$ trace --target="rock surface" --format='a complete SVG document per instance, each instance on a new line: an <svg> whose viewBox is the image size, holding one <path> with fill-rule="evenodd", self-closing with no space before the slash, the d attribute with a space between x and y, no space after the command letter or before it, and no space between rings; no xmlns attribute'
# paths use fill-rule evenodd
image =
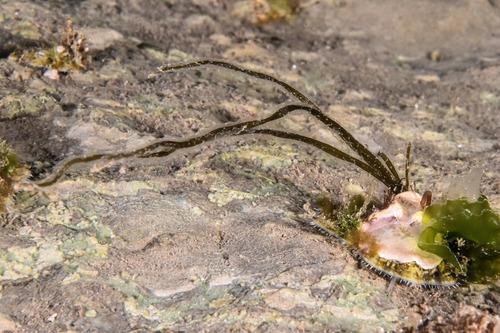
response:
<svg viewBox="0 0 500 333"><path fill-rule="evenodd" d="M311 217L307 207L323 194L340 203L359 192L383 199L383 188L367 174L303 144L269 137L247 136L219 139L163 157L141 158L137 156L98 159L72 165L56 183L45 187L34 186L71 157L129 152L162 138L183 140L227 123L263 118L292 98L271 84L221 69L206 67L160 75L152 81L147 78L158 66L202 58L222 59L277 76L310 96L330 116L336 119L373 150L384 150L403 173L407 141L413 144L412 179L420 190L430 189L439 200L454 178L478 166L484 170L481 189L496 210L500 211L500 55L500 10L494 1L419 2L381 1L297 1L291 12L259 24L254 1L193 0L187 1L90 0L83 2L28 2L4 1L0 9L0 137L13 147L31 171L31 180L23 183L0 228L0 329L7 331L45 332L208 331L424 331L445 330L499 331L500 285L473 285L452 289L425 289L396 285L363 268L340 241L330 239L310 227ZM73 30L88 38L88 68L51 72L51 63L35 64L31 55L51 51L67 36L66 19L72 18ZM296 113L275 125L343 147L335 136L303 113Z"/></svg>

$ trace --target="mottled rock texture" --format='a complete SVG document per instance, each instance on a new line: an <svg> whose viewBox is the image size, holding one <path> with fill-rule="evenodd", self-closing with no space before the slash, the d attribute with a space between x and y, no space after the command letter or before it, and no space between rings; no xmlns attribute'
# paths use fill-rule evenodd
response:
<svg viewBox="0 0 500 333"><path fill-rule="evenodd" d="M267 16L264 1L170 0L0 1L0 137L12 147L32 173L29 181L17 185L18 194L2 218L0 233L0 330L33 332L220 331L365 331L499 330L500 285L469 285L450 290L431 290L395 285L360 266L343 244L312 229L309 207L322 194L341 204L358 192L383 200L383 188L368 175L309 146L275 138L252 136L218 139L165 157L100 159L72 165L56 183L42 188L32 184L54 173L62 162L73 157L133 151L161 138L184 139L230 122L262 118L292 98L271 84L221 69L199 68L162 75L151 81L147 77L159 65L201 58L222 59L277 76L310 96L319 106L375 151L384 150L403 174L407 141L413 144L412 179L419 190L432 190L437 201L448 189L452 179L478 166L484 170L481 189L496 210L500 210L500 37L500 9L497 1L414 2L353 0L294 1ZM346 148L331 133L300 111L275 125ZM85 57L86 68L57 70L51 57L68 51L58 46L78 45L82 37L88 48L70 54ZM68 35L67 17L77 35Z"/></svg>

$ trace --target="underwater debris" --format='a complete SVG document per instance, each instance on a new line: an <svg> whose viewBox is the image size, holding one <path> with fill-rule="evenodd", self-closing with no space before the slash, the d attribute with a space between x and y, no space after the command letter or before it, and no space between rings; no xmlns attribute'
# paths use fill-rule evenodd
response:
<svg viewBox="0 0 500 333"><path fill-rule="evenodd" d="M478 201L470 203L464 198L441 205L431 205L431 194L428 190L422 197L411 189L409 177L410 144L407 149L406 178L401 178L389 158L382 151L375 154L357 140L337 122L325 115L317 105L296 89L284 82L270 75L246 69L227 62L211 60L201 60L177 65L160 67L157 73L150 75L150 79L164 72L210 65L224 68L277 84L300 102L284 104L267 118L226 125L183 141L177 141L161 139L145 147L132 151L113 154L101 154L72 158L62 162L48 178L38 183L41 187L51 185L59 179L67 168L77 163L93 161L100 159L114 159L134 156L140 158L167 156L177 150L195 146L221 137L260 134L306 143L335 157L355 165L367 172L386 186L390 198L385 206L368 216L363 216L368 207L376 206L373 202L365 203L363 196L355 196L349 205L336 210L328 199L318 200L317 205L323 213L323 218L314 218L315 225L332 236L343 239L363 261L367 267L397 282L414 285L450 287L462 282L478 282L487 283L500 277L500 223L498 215L490 208L485 196L479 197ZM355 157L321 141L291 132L258 128L263 125L285 117L295 111L302 111L314 117L331 130L360 157ZM479 225L482 231L470 231Z"/></svg>

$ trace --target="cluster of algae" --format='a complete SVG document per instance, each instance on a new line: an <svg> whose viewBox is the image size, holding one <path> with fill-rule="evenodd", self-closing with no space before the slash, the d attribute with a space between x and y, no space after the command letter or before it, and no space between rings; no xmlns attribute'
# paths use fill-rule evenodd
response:
<svg viewBox="0 0 500 333"><path fill-rule="evenodd" d="M481 195L477 201L470 202L465 198L450 200L443 204L435 204L427 207L424 213L422 222L426 227L419 239L419 247L423 250L436 254L460 270L467 282L488 283L500 278L500 217L490 206L485 196Z"/></svg>
<svg viewBox="0 0 500 333"><path fill-rule="evenodd" d="M355 195L350 201L350 202L339 209L326 197L321 197L317 199L316 204L322 211L324 220L322 224L325 224L326 230L332 230L335 235L345 238L352 234L360 228L361 222L361 218L365 209L365 198L361 195Z"/></svg>
<svg viewBox="0 0 500 333"><path fill-rule="evenodd" d="M28 174L28 171L21 164L18 157L14 152L11 147L8 146L6 142L0 140L0 214L6 213L7 206L11 200L14 193L14 184L26 178Z"/></svg>
<svg viewBox="0 0 500 333"><path fill-rule="evenodd" d="M72 20L68 18L64 37L62 39L58 44L43 50L23 50L21 54L13 53L10 57L18 62L38 67L48 68L61 71L82 70L86 69L90 60L87 54L89 50L86 46L85 36L73 30L72 25Z"/></svg>
<svg viewBox="0 0 500 333"><path fill-rule="evenodd" d="M299 1L289 0L254 0L252 1L255 17L259 23L266 23L280 19L285 18L289 18L293 16L299 5Z"/></svg>
<svg viewBox="0 0 500 333"><path fill-rule="evenodd" d="M266 24L274 21L293 18L300 6L300 0L248 0L246 1L239 1L235 3L232 11L233 15L248 20L253 23L258 24Z"/></svg>

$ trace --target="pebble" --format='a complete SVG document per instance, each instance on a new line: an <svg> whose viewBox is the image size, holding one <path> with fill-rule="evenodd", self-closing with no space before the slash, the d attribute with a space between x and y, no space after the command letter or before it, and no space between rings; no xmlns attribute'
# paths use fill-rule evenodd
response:
<svg viewBox="0 0 500 333"><path fill-rule="evenodd" d="M11 331L15 331L16 329L16 324L11 318L9 315L2 313L0 313L0 332Z"/></svg>

